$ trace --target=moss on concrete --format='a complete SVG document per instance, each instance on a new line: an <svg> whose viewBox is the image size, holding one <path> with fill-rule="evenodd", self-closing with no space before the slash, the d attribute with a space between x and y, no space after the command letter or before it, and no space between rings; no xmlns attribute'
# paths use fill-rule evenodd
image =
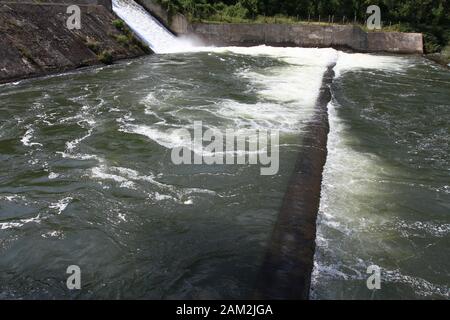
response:
<svg viewBox="0 0 450 320"><path fill-rule="evenodd" d="M80 5L82 14L81 29L69 30L66 25L68 14L66 13L67 5L61 4L24 4L0 3L0 66L0 82L13 81L19 79L78 68L82 66L99 64L103 62L109 63L120 59L138 57L150 52L130 31L126 34L114 26L112 22L118 18L103 6ZM122 35L127 38L126 46L116 40ZM97 55L101 55L101 60Z"/></svg>

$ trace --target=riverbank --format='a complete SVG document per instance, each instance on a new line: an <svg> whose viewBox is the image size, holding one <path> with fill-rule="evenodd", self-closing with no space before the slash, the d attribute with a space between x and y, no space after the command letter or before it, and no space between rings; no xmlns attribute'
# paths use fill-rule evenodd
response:
<svg viewBox="0 0 450 320"><path fill-rule="evenodd" d="M450 69L450 44L447 46L439 53L430 54L426 55L427 58L441 65Z"/></svg>
<svg viewBox="0 0 450 320"><path fill-rule="evenodd" d="M133 36L115 26L114 21L118 18L104 5L78 4L81 10L81 29L69 30L66 25L69 16L66 12L68 4L60 3L19 3L1 2L0 7L0 46L0 83L2 83L76 69L82 67L112 62L118 60L138 57L146 54L150 51Z"/></svg>

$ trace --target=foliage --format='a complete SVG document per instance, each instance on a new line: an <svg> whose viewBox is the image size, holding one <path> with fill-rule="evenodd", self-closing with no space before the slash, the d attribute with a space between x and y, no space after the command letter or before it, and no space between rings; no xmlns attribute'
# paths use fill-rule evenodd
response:
<svg viewBox="0 0 450 320"><path fill-rule="evenodd" d="M87 37L85 42L87 47L92 51L95 53L98 53L100 50L100 46L99 42L89 37Z"/></svg>
<svg viewBox="0 0 450 320"><path fill-rule="evenodd" d="M106 50L105 50L98 54L97 55L97 59L101 62L105 64L109 65L113 63L113 57L110 51Z"/></svg>
<svg viewBox="0 0 450 320"><path fill-rule="evenodd" d="M128 36L124 35L116 35L115 38L117 42L124 46L128 47L130 43L129 38Z"/></svg>
<svg viewBox="0 0 450 320"><path fill-rule="evenodd" d="M112 21L113 26L115 26L118 30L123 31L125 30L126 26L123 20L119 19L116 19Z"/></svg>
<svg viewBox="0 0 450 320"><path fill-rule="evenodd" d="M124 22L124 21L120 19L115 19L112 23L122 34L114 36L117 42L124 46L129 48L140 49L146 53L150 53L151 52L150 48L137 38Z"/></svg>
<svg viewBox="0 0 450 320"><path fill-rule="evenodd" d="M19 46L17 49L19 50L23 57L27 59L29 61L34 64L37 64L35 60L34 60L32 55L28 49L22 46Z"/></svg>

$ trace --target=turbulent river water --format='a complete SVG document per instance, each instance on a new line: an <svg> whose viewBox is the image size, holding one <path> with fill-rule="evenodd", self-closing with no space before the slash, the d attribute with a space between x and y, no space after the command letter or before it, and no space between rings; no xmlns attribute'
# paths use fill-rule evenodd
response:
<svg viewBox="0 0 450 320"><path fill-rule="evenodd" d="M315 266L311 294L312 298L449 298L450 173L449 168L450 74L420 58L348 54L329 49L255 47L206 49L195 52L151 56L106 67L90 69L0 86L0 298L247 298L253 295L257 277L302 141L302 131L312 116L323 75L328 65L336 63L336 77L332 86L333 99L329 106L330 119L329 154L324 174ZM171 160L171 148L185 143L172 129L187 128L200 119L206 128L221 130L280 129L280 170L276 176L261 176L259 165L174 165ZM366 288L366 267L374 263L382 268L382 290L371 291ZM82 271L82 290L69 291L66 287L68 265L79 265Z"/></svg>

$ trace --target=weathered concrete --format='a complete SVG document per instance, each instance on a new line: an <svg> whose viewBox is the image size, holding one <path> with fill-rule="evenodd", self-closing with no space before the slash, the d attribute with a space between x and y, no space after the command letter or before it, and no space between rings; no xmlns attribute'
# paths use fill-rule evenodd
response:
<svg viewBox="0 0 450 320"><path fill-rule="evenodd" d="M313 119L307 125L294 172L284 198L283 204L278 217L264 262L258 278L255 299L282 299L287 300L308 299L315 252L316 226L317 213L319 209L323 169L327 156L327 142L329 129L327 105L331 99L330 86L334 77L333 66L330 66L324 76Z"/></svg>
<svg viewBox="0 0 450 320"><path fill-rule="evenodd" d="M186 34L188 29L189 24L187 19L184 15L177 13L173 15L169 15L169 13L159 4L152 0L134 0L143 7L149 12L165 26L175 34L179 35Z"/></svg>
<svg viewBox="0 0 450 320"><path fill-rule="evenodd" d="M367 51L372 52L382 52L405 53L423 53L423 38L422 34L418 33L411 33L389 32L368 32L367 35Z"/></svg>
<svg viewBox="0 0 450 320"><path fill-rule="evenodd" d="M109 52L113 60L136 57L146 54L145 49L133 43L124 43L117 40L119 36L123 36L122 32L116 29L111 22L118 18L104 6L94 5L79 5L82 13L80 30L69 30L66 26L66 21L69 16L66 12L68 4L10 4L0 3L0 82L14 81L13 80L73 69L83 66L100 64L98 55L105 51Z"/></svg>
<svg viewBox="0 0 450 320"><path fill-rule="evenodd" d="M422 34L410 33L371 32L367 33L357 26L347 25L279 24L211 24L196 23L189 25L185 33L197 38L207 45L218 45L223 46L233 45L248 46L266 44L264 45L279 46L324 47L345 48L360 52L367 52L412 53L423 53L423 39Z"/></svg>

